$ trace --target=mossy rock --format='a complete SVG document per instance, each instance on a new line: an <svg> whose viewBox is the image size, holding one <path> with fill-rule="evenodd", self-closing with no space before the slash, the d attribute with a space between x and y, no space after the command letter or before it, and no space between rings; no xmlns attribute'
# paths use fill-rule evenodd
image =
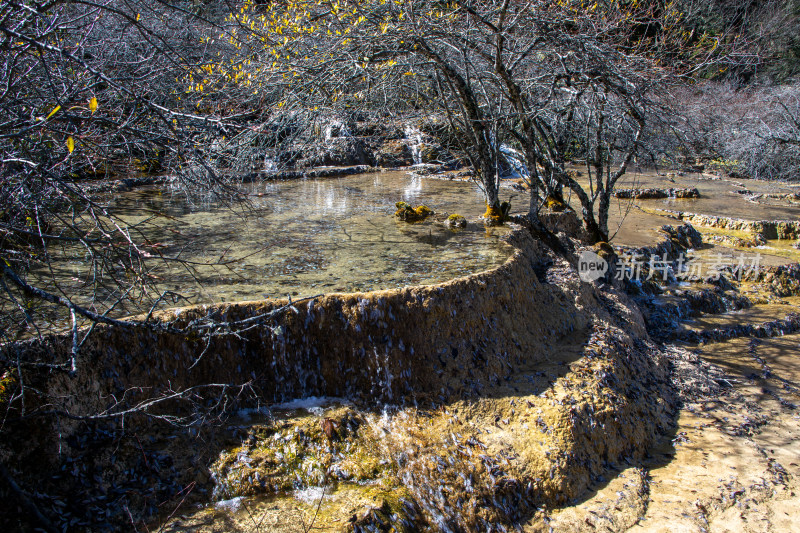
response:
<svg viewBox="0 0 800 533"><path fill-rule="evenodd" d="M602 258L607 260L612 257L616 257L616 252L612 245L607 242L602 241L594 244L594 250L596 254Z"/></svg>
<svg viewBox="0 0 800 533"><path fill-rule="evenodd" d="M446 225L452 229L462 229L467 227L467 222L466 218L459 214L455 213L448 216L446 220Z"/></svg>
<svg viewBox="0 0 800 533"><path fill-rule="evenodd" d="M396 203L397 210L395 213L395 217L406 222L418 222L424 220L435 213L434 211L425 205L420 205L416 207L412 207L410 204L401 201Z"/></svg>
<svg viewBox="0 0 800 533"><path fill-rule="evenodd" d="M419 512L414 504L410 494L404 494L405 498L397 496L387 491L373 490L374 494L371 498L377 503L352 516L348 531L376 531L388 533L392 532L403 533L417 531L414 524ZM396 488L395 492L399 492Z"/></svg>
<svg viewBox="0 0 800 533"><path fill-rule="evenodd" d="M796 279L792 276L784 272L781 272L770 278L769 274L765 281L769 282L771 291L777 296L782 298L792 296L800 295L800 280Z"/></svg>
<svg viewBox="0 0 800 533"><path fill-rule="evenodd" d="M330 481L368 482L385 477L392 466L382 462L379 446L370 432L360 432L365 422L364 418L346 406L329 412L323 420L313 416L303 416L286 421L252 427L248 445L233 448L222 453L211 469L216 485L215 491L219 497L228 498L258 494L277 494L311 486L318 486Z"/></svg>

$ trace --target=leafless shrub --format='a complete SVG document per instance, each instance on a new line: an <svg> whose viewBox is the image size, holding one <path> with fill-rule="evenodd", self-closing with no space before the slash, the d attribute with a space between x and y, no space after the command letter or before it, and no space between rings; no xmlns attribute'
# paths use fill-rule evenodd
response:
<svg viewBox="0 0 800 533"><path fill-rule="evenodd" d="M800 87L797 83L777 86L757 86L737 87L730 83L707 82L694 89L687 89L680 93L681 106L676 111L672 120L676 138L684 143L667 146L667 150L681 151L688 156L702 158L719 169L757 179L797 180L800 174Z"/></svg>

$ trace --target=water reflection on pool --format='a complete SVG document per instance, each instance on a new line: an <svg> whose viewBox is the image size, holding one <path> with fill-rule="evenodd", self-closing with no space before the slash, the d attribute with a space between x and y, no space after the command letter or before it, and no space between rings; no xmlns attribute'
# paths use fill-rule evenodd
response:
<svg viewBox="0 0 800 533"><path fill-rule="evenodd" d="M410 224L398 221L393 216L396 201L402 200L415 205L425 203L439 214L456 212L473 220L485 210L482 194L474 184L413 177L401 171L347 177L256 183L248 185L251 201L250 209L231 210L219 205L190 205L185 198L144 191L132 192L119 199L119 207L127 208L129 220L134 221L144 207L175 217L164 222L159 235L150 236L165 245L165 252L195 263L212 263L237 258L242 260L223 266L194 266L191 273L185 268L158 266L156 273L163 281L163 288L177 291L197 302L234 301L336 292L364 291L439 282L484 270L502 264L514 250L499 240L507 228L488 230L479 224L472 224L465 230L453 231L433 222Z"/></svg>

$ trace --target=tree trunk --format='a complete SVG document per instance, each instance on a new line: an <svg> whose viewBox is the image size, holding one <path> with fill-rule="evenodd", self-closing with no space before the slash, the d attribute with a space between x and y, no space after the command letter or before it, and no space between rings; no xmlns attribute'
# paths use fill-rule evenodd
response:
<svg viewBox="0 0 800 533"><path fill-rule="evenodd" d="M594 219L594 217L590 217L584 216L584 224L587 231L588 237L590 244L594 244L600 242L607 242L608 238L608 233L602 229L598 223Z"/></svg>
<svg viewBox="0 0 800 533"><path fill-rule="evenodd" d="M499 195L498 185L496 179L496 170L493 168L486 168L489 166L485 164L480 176L483 186L486 204L486 211L483 216L486 222L492 225L501 225L506 217L502 210Z"/></svg>
<svg viewBox="0 0 800 533"><path fill-rule="evenodd" d="M513 221L528 229L533 236L541 241L557 254L563 256L567 255L567 251L558 239L556 235L544 226L537 214L529 212L526 216L518 216L512 217Z"/></svg>
<svg viewBox="0 0 800 533"><path fill-rule="evenodd" d="M609 191L605 191L599 196L598 213L598 221L597 225L601 236L604 237L600 240L607 242L609 233L608 230L608 220L610 205L610 195Z"/></svg>

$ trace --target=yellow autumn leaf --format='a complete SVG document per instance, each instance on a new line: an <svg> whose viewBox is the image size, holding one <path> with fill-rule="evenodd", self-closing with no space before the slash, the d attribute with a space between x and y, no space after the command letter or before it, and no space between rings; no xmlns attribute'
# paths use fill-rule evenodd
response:
<svg viewBox="0 0 800 533"><path fill-rule="evenodd" d="M66 143L69 153L73 152L75 147L74 140L72 136L68 136Z"/></svg>
<svg viewBox="0 0 800 533"><path fill-rule="evenodd" d="M58 104L47 116L45 120L47 120L57 113L61 108L60 104L59 106Z"/></svg>
<svg viewBox="0 0 800 533"><path fill-rule="evenodd" d="M89 108L92 114L97 110L98 104L96 97L92 97L89 102Z"/></svg>

